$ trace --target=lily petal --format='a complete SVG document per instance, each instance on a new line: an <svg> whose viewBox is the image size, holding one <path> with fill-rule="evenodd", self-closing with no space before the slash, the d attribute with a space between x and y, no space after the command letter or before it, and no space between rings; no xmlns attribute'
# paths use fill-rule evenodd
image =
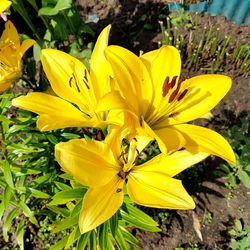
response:
<svg viewBox="0 0 250 250"><path fill-rule="evenodd" d="M229 77L222 75L209 74L211 75L202 75L194 77L182 82L183 91L187 90L186 95L180 101L176 101L176 104L166 121L162 123L158 123L158 127L164 126L164 123L166 122L169 125L177 124L187 122L199 118L207 113L218 104L219 101L224 97L231 87L232 81Z"/></svg>
<svg viewBox="0 0 250 250"><path fill-rule="evenodd" d="M96 108L95 111L98 112L117 109L122 109L124 110L128 108L128 106L125 100L121 95L120 92L116 91L113 91L106 94L99 100Z"/></svg>
<svg viewBox="0 0 250 250"><path fill-rule="evenodd" d="M186 150L181 150L169 155L161 154L155 157L143 164L136 167L135 171L151 172L167 174L170 178L174 176L197 163L200 162L210 155L207 153L202 152L196 153L192 153Z"/></svg>
<svg viewBox="0 0 250 250"><path fill-rule="evenodd" d="M11 41L18 51L20 47L20 42L18 33L14 25L11 21L7 21L5 24L5 29L2 34L1 39L1 40L5 42L10 41Z"/></svg>
<svg viewBox="0 0 250 250"><path fill-rule="evenodd" d="M164 144L165 144L169 154L182 148L185 144L185 140L181 133L180 134L177 130L171 129L171 125L170 127L154 130L155 134L159 137Z"/></svg>
<svg viewBox="0 0 250 250"><path fill-rule="evenodd" d="M58 50L52 49L43 49L41 55L41 59L44 70L48 78L52 88L57 95L66 100L77 105L82 111L90 113L92 111L93 111L96 104L96 100L93 91L91 80L88 72L85 66L79 60L75 58L70 55Z"/></svg>
<svg viewBox="0 0 250 250"><path fill-rule="evenodd" d="M79 219L79 227L82 234L91 230L95 228L109 219L115 214L122 204L123 200L123 190L124 181L116 175L110 182L103 186L96 188L90 188L84 196L82 210L81 208Z"/></svg>
<svg viewBox="0 0 250 250"><path fill-rule="evenodd" d="M27 39L23 41L20 48L20 56L22 57L25 52L32 46L36 43L36 41L32 39Z"/></svg>
<svg viewBox="0 0 250 250"><path fill-rule="evenodd" d="M186 141L185 149L195 152L205 152L209 154L215 155L222 158L228 162L232 164L235 164L236 160L235 159L235 155L231 147L227 141L219 134L214 131L207 128L202 127L189 124L182 124L178 125L172 126L183 135Z"/></svg>
<svg viewBox="0 0 250 250"><path fill-rule="evenodd" d="M11 2L10 1L2 0L1 0L0 11L0 13L4 12L11 4Z"/></svg>
<svg viewBox="0 0 250 250"><path fill-rule="evenodd" d="M58 143L55 147L55 156L58 162L62 168L73 176L83 185L91 187L98 187L102 186L111 181L111 179L119 173L119 168L110 149L108 145L102 142L96 141L88 141L81 139L74 139L67 142Z"/></svg>
<svg viewBox="0 0 250 250"><path fill-rule="evenodd" d="M111 27L111 25L109 25L105 28L104 28L98 37L93 51L89 62L91 70L90 71L90 76L92 80L95 84L93 86L94 90L97 100L99 100L99 98L107 93L111 91L110 84L110 76L112 76L112 70L110 65L106 59L104 53L105 49L108 45L108 40Z"/></svg>
<svg viewBox="0 0 250 250"><path fill-rule="evenodd" d="M93 125L93 122L90 121L90 117L85 114L68 102L58 97L46 94L44 93L32 92L25 96L21 96L12 100L12 105L17 107L31 111L40 115L37 123L38 127L41 131L44 131L52 129L56 129L74 126L79 127L84 127L84 125Z"/></svg>
<svg viewBox="0 0 250 250"><path fill-rule="evenodd" d="M160 208L173 209L192 209L196 206L193 200L188 194L185 189L182 185L180 180L174 179L163 173L147 172L140 170L132 170L128 177L127 191L131 199L136 203L144 206Z"/></svg>
<svg viewBox="0 0 250 250"><path fill-rule="evenodd" d="M138 127L137 129L137 133L141 135L145 134L145 135L155 139L157 142L162 153L167 153L168 151L167 146L161 138L162 137L159 137L151 127L142 119L142 123L141 127Z"/></svg>
<svg viewBox="0 0 250 250"><path fill-rule="evenodd" d="M11 82L1 82L0 87L0 92L2 92L9 88L11 86Z"/></svg>
<svg viewBox="0 0 250 250"><path fill-rule="evenodd" d="M150 109L154 92L151 80L147 70L145 66L137 56L128 50L119 46L108 46L105 51L106 58L110 63L112 67L114 74L116 78L115 79L124 97L130 105L132 105L136 114L145 115Z"/></svg>
<svg viewBox="0 0 250 250"><path fill-rule="evenodd" d="M140 57L142 61L146 66L152 78L155 91L155 97L153 102L153 106L157 108L160 103L162 98L162 93L163 85L167 77L170 81L175 77L179 78L181 70L181 60L179 51L174 47L172 46L162 46L161 48L144 54Z"/></svg>

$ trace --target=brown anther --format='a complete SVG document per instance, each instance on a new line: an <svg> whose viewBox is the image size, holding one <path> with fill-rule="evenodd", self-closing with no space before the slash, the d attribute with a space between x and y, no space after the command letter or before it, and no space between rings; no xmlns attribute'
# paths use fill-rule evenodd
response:
<svg viewBox="0 0 250 250"><path fill-rule="evenodd" d="M69 86L72 87L72 81L73 77L70 77L69 82Z"/></svg>
<svg viewBox="0 0 250 250"><path fill-rule="evenodd" d="M169 76L167 76L163 84L162 89L162 96L165 97L168 93L171 87L171 85L169 83Z"/></svg>
<svg viewBox="0 0 250 250"><path fill-rule="evenodd" d="M74 73L73 73L69 80L69 86L72 87L72 81L74 78L74 82L77 90L80 94L80 88L79 87L75 76Z"/></svg>
<svg viewBox="0 0 250 250"><path fill-rule="evenodd" d="M116 193L119 193L123 190L121 188L117 188Z"/></svg>
<svg viewBox="0 0 250 250"><path fill-rule="evenodd" d="M183 99L187 93L188 91L188 89L185 89L179 96L177 100L179 101Z"/></svg>
<svg viewBox="0 0 250 250"><path fill-rule="evenodd" d="M83 81L85 84L87 88L87 89L91 89L90 88L88 84L87 71L85 68L84 72Z"/></svg>
<svg viewBox="0 0 250 250"><path fill-rule="evenodd" d="M169 103L173 102L176 97L178 93L178 89L177 89L173 91L169 98L169 102L168 100Z"/></svg>
<svg viewBox="0 0 250 250"><path fill-rule="evenodd" d="M174 76L171 81L170 84L172 89L173 88L174 88L175 85L177 81L176 81L178 77L179 76Z"/></svg>

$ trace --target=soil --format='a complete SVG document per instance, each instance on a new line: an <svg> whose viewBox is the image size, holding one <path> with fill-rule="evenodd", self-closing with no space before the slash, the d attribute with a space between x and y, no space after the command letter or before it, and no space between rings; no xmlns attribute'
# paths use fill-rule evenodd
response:
<svg viewBox="0 0 250 250"><path fill-rule="evenodd" d="M229 249L230 237L228 234L228 230L233 227L235 218L241 219L244 225L250 225L250 215L249 211L250 203L250 191L240 184L235 190L230 190L225 187L225 181L221 178L215 178L214 171L218 165L218 161L212 161L208 167L208 171L199 182L199 187L194 190L186 184L197 205L195 211L181 211L171 212L169 216L166 220L160 221L161 233L151 233L135 230L135 235L140 241L140 249L150 250L153 249L163 250L174 249L177 247L187 248L196 246L200 249ZM98 23L88 23L98 35L107 24L112 24L110 39L110 44L117 44L129 49L138 55L140 50L145 52L154 49L158 48L158 42L161 41L161 34L158 20L164 20L168 13L168 9L164 0L120 0L77 0L76 4L84 21L88 20L91 16L99 19ZM237 75L233 69L228 72L222 72L233 78L233 85L230 91L220 104L213 110L213 114L219 115L226 110L230 110L239 113L244 110L250 110L249 88L250 89L249 77L242 75ZM228 21L223 17L212 17L208 14L200 15L199 22L200 28L212 25L220 28L220 34L221 38L230 35L233 41L237 41L241 44L249 43L250 39L250 27L244 26L238 26ZM183 68L182 77L190 77L200 74L200 71L189 71ZM212 217L210 221L206 221L206 216L209 212ZM200 226L200 237L196 232ZM149 214L155 214L150 209Z"/></svg>

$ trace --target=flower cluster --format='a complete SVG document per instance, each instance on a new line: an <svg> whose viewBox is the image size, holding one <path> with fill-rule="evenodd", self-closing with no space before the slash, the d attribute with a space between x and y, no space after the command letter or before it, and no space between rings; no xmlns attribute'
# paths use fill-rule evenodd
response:
<svg viewBox="0 0 250 250"><path fill-rule="evenodd" d="M5 24L5 28L0 39L0 92L5 90L9 88L14 81L22 76L22 65L21 60L25 52L33 45L34 45L35 41L31 39L27 39L20 43L19 36L17 31L15 27L11 21L7 21ZM0 9L0 13L1 11L3 9Z"/></svg>
<svg viewBox="0 0 250 250"><path fill-rule="evenodd" d="M171 46L164 46L156 50L138 56L121 46L108 46L108 39L111 26L107 26L101 33L97 41L90 60L90 71L86 68L82 62L64 52L52 49L43 49L41 55L41 62L54 94L31 92L25 96L21 96L13 100L13 105L20 108L29 110L38 114L37 127L42 131L72 127L86 127L107 128L109 133L103 141L76 139L57 144L55 148L55 156L62 169L76 178L78 182L89 188L83 199L79 220L80 232L84 233L95 228L110 218L121 206L124 194L128 194L131 200L138 204L151 207L174 209L193 209L195 204L182 185L181 181L172 177L210 155L216 155L231 163L235 163L235 156L228 142L219 134L207 128L189 124L187 123L208 113L225 95L231 87L231 79L223 75L201 75L185 80L181 78L181 62L178 50ZM143 163L139 163L138 159L143 151L152 140L156 140L161 150L160 154ZM19 48L18 57L22 55Z"/></svg>

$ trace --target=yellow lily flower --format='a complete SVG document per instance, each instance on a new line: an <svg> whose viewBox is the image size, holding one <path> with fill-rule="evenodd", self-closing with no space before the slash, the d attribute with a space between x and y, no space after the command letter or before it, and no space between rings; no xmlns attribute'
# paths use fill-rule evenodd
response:
<svg viewBox="0 0 250 250"><path fill-rule="evenodd" d="M0 9L0 13L4 12L8 7L9 9L10 4L11 6L11 1L5 0L1 0Z"/></svg>
<svg viewBox="0 0 250 250"><path fill-rule="evenodd" d="M24 40L20 46L19 36L15 27L10 20L5 23L5 28L0 39L0 91L3 91L9 88L14 81L22 75L22 63L21 61L22 57L28 48L29 49L33 44L34 46L35 41L31 39Z"/></svg>
<svg viewBox="0 0 250 250"><path fill-rule="evenodd" d="M41 61L45 72L50 82L52 88L57 96L44 93L40 93L34 92L30 93L26 96L19 97L13 100L12 104L20 108L29 110L40 115L36 126L42 131L70 127L101 127L111 123L116 123L118 119L113 114L110 110L119 109L124 109L127 105L118 91L112 91L110 80L111 69L104 55L104 50L107 46L108 42L109 31L111 26L107 26L99 36L90 60L90 74L82 62L68 54L54 49L43 49L41 55Z"/></svg>
<svg viewBox="0 0 250 250"><path fill-rule="evenodd" d="M202 160L209 155L205 153L199 153L193 154L185 150L178 151L170 155L160 154L148 161L140 165L137 165L137 160L140 153L146 144L144 139L139 136L130 140L130 144L126 146L123 139L126 135L126 131L121 132L117 129L113 129L104 141L87 141L84 139L74 139L70 141L57 144L55 148L55 157L63 170L74 176L77 181L83 185L90 187L84 196L79 218L79 227L82 234L95 228L113 216L123 203L124 190L126 189L131 200L138 204L150 207L172 209L193 209L195 206L193 199L188 195L180 180L171 178L185 169Z"/></svg>
<svg viewBox="0 0 250 250"><path fill-rule="evenodd" d="M128 50L119 46L108 46L105 51L106 58L110 62L118 88L124 97L130 105L130 110L135 114L127 119L127 125L136 129L138 134L144 132L156 139L162 152L169 153L184 147L188 150L194 152L204 152L218 156L231 163L235 163L235 156L228 142L219 134L209 129L185 123L201 117L208 113L225 95L230 89L232 82L228 76L214 74L197 76L183 81L180 80L181 66L180 54L176 48L171 46L164 46L159 49L144 54L139 57Z"/></svg>

